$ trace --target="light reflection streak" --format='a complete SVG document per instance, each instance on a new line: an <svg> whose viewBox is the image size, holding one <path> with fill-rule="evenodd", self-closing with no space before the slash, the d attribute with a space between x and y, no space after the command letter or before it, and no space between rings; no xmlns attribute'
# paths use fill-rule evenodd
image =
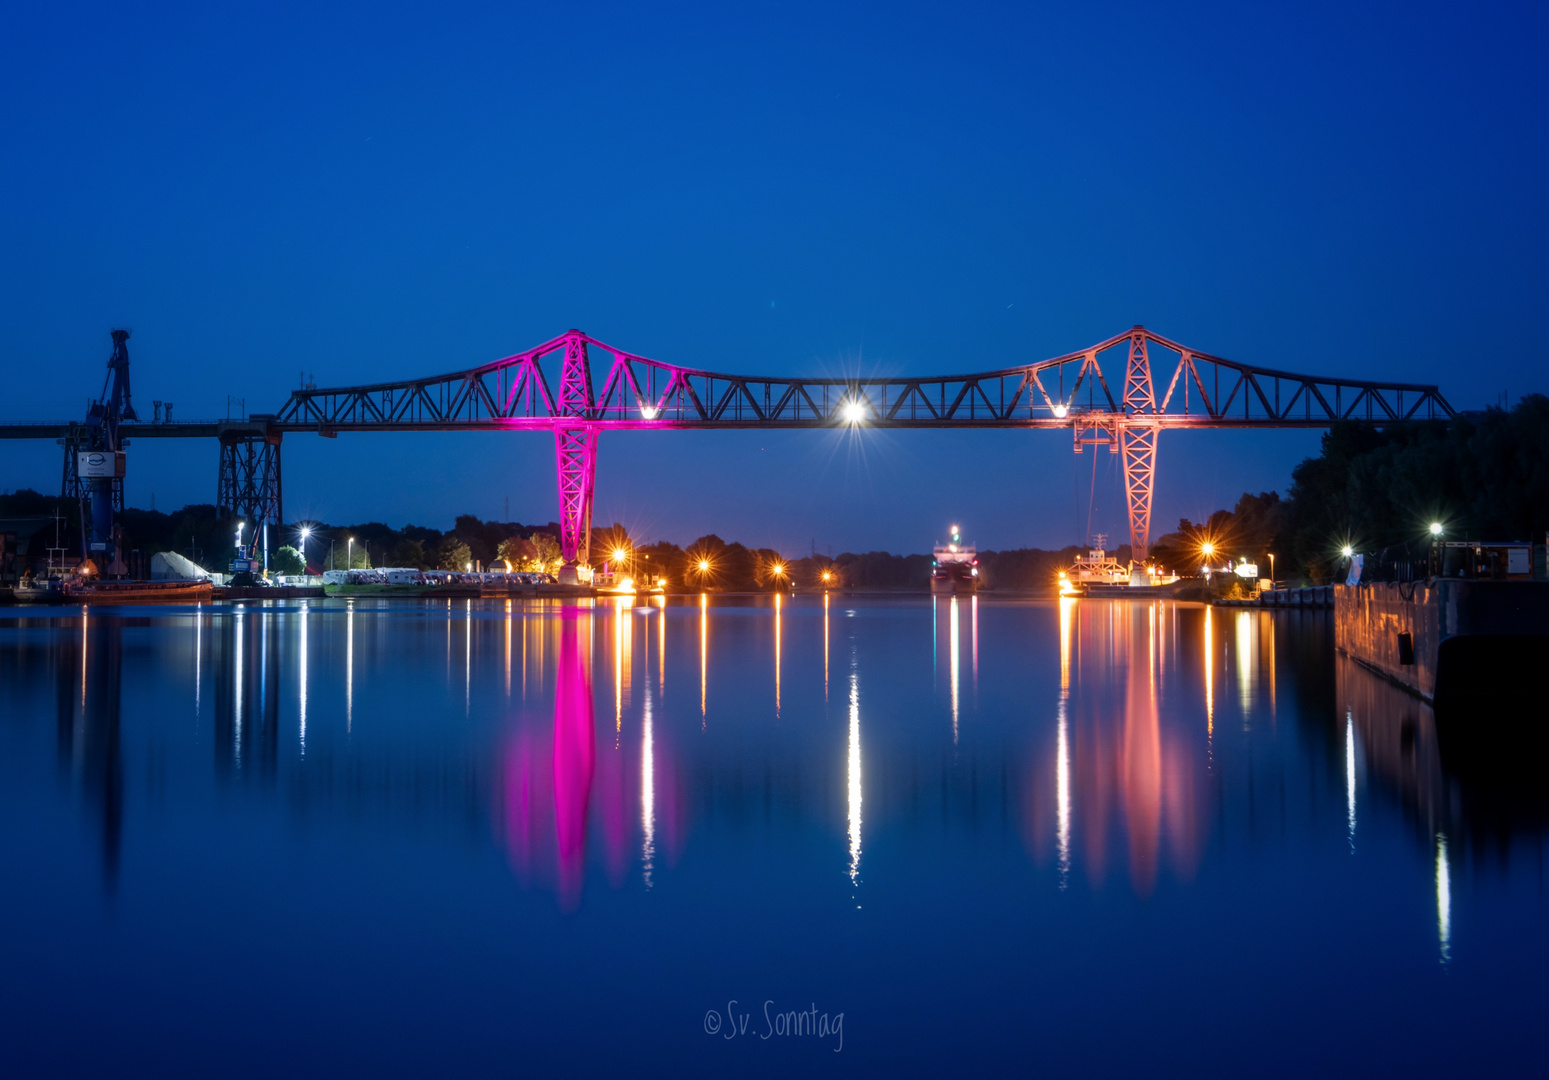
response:
<svg viewBox="0 0 1549 1080"><path fill-rule="evenodd" d="M666 597L662 596L656 600L660 605L658 624L658 663L659 667L657 693L664 697L665 667L666 609Z"/></svg>
<svg viewBox="0 0 1549 1080"><path fill-rule="evenodd" d="M1062 891L1067 887L1071 860L1070 844L1071 838L1071 802L1067 704L1063 695L1058 706L1057 762L1056 771L1057 817L1057 842L1059 873L1059 887Z"/></svg>
<svg viewBox="0 0 1549 1080"><path fill-rule="evenodd" d="M1071 637L1074 612L1076 601L1071 597L1061 597L1059 601L1060 663L1060 683L1062 694L1062 699L1066 697L1070 688Z"/></svg>
<svg viewBox="0 0 1549 1080"><path fill-rule="evenodd" d="M862 789L860 746L860 720L858 674L852 654L849 696L849 722L847 768L848 833L849 839L849 875L852 887L858 885L861 853Z"/></svg>
<svg viewBox="0 0 1549 1080"><path fill-rule="evenodd" d="M1353 725L1353 714L1347 710L1346 753L1347 815L1349 842L1353 853L1354 849L1356 826L1356 764L1355 739Z"/></svg>
<svg viewBox="0 0 1549 1080"><path fill-rule="evenodd" d="M465 603L465 716L471 714L471 637L472 621L471 606L472 602L469 598Z"/></svg>
<svg viewBox="0 0 1549 1080"><path fill-rule="evenodd" d="M655 842L654 742L652 696L648 685L645 693L641 773L641 816L643 833L642 850L643 879L646 890L651 888L654 865Z"/></svg>
<svg viewBox="0 0 1549 1080"><path fill-rule="evenodd" d="M707 652L708 634L707 611L707 594L701 593L700 598L700 634L701 656L701 703L702 731L705 725L707 684Z"/></svg>
<svg viewBox="0 0 1549 1080"><path fill-rule="evenodd" d="M199 717L201 706L202 674L202 627L203 623L202 610L202 603L196 605L196 651L195 707L196 722Z"/></svg>
<svg viewBox="0 0 1549 1080"><path fill-rule="evenodd" d="M511 671L512 649L511 645L512 625L512 601L508 598L505 603L505 688L508 699L511 695L512 684Z"/></svg>
<svg viewBox="0 0 1549 1080"><path fill-rule="evenodd" d="M241 763L244 711L244 690L245 686L244 669L245 652L244 645L244 612L240 607L236 613L234 632L234 713L233 736L233 758L238 767Z"/></svg>
<svg viewBox="0 0 1549 1080"><path fill-rule="evenodd" d="M1435 882L1440 960L1444 965L1450 961L1451 897L1450 892L1450 871L1448 861L1448 842L1445 833L1438 833L1436 837L1435 872Z"/></svg>
<svg viewBox="0 0 1549 1080"><path fill-rule="evenodd" d="M1204 608L1204 684L1207 715L1207 764L1213 768L1213 668L1214 646L1213 639L1212 606L1207 603Z"/></svg>
<svg viewBox="0 0 1549 1080"><path fill-rule="evenodd" d="M299 747L301 757L305 758L306 744L308 677L308 620L309 610L306 601L300 604L299 646Z"/></svg>
<svg viewBox="0 0 1549 1080"><path fill-rule="evenodd" d="M347 733L352 732L353 690L353 648L354 626L354 605L352 599L347 602L347 645L346 668L346 709ZM450 601L448 601L448 633L450 642Z"/></svg>
<svg viewBox="0 0 1549 1080"><path fill-rule="evenodd" d="M1255 667L1256 656L1253 646L1253 621L1249 610L1238 610L1235 621L1236 661L1239 702L1243 715L1244 727L1248 726L1253 700L1253 686L1256 674Z"/></svg>
<svg viewBox="0 0 1549 1080"><path fill-rule="evenodd" d="M1269 701L1272 722L1277 719L1277 697L1275 639L1273 613L1266 611L1260 613L1260 622L1261 640L1267 637L1269 648L1269 657L1268 664L1270 685L1269 692Z"/></svg>
<svg viewBox="0 0 1549 1080"><path fill-rule="evenodd" d="M1059 602L1060 661L1060 693L1057 710L1058 725L1057 733L1056 782L1057 814L1057 844L1060 890L1067 889L1071 858L1071 813L1070 758L1068 724L1068 702L1070 691L1070 671L1071 637L1075 600L1071 597L1060 597Z"/></svg>
<svg viewBox="0 0 1549 1080"><path fill-rule="evenodd" d="M826 703L829 699L829 596L826 590L823 599L824 612L823 617L824 645L823 655L824 669L824 698Z"/></svg>
<svg viewBox="0 0 1549 1080"><path fill-rule="evenodd" d="M632 671L632 619L627 616L632 614L633 599L622 598L615 600L613 614L615 640L614 645L615 677L616 734L621 733L623 708L628 698Z"/></svg>
<svg viewBox="0 0 1549 1080"><path fill-rule="evenodd" d="M782 596L777 593L774 598L774 658L775 714L777 720L780 716L781 702L781 624Z"/></svg>
<svg viewBox="0 0 1549 1080"><path fill-rule="evenodd" d="M949 611L950 695L952 734L954 746L959 742L959 605L958 599L955 595L951 598Z"/></svg>
<svg viewBox="0 0 1549 1080"><path fill-rule="evenodd" d="M977 653L977 616L978 612L977 595L971 596L971 640L973 689L977 695L977 689L978 660Z"/></svg>

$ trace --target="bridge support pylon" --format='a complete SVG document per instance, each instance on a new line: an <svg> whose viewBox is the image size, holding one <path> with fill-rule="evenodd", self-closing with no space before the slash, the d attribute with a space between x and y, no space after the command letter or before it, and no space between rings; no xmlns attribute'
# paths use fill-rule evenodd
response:
<svg viewBox="0 0 1549 1080"><path fill-rule="evenodd" d="M591 416L595 404L586 338L580 331L572 330L566 335L556 413L555 435L563 566L560 575L561 583L579 583L579 567L588 566L598 427L574 422Z"/></svg>
<svg viewBox="0 0 1549 1080"><path fill-rule="evenodd" d="M1149 532L1159 430L1153 418L1158 413L1146 338L1142 327L1136 326L1131 335L1123 402L1125 417L1120 426L1120 441L1123 457L1133 567L1144 566L1149 555Z"/></svg>
<svg viewBox="0 0 1549 1080"><path fill-rule="evenodd" d="M220 450L217 496L217 515L224 519L241 519L251 527L248 535L254 543L262 545L266 565L268 544L279 544L279 537L267 537L266 528L283 526L281 462L281 432L267 430L265 425L233 425L219 436Z"/></svg>
<svg viewBox="0 0 1549 1080"><path fill-rule="evenodd" d="M594 428L560 428L555 430L563 567L560 574L561 582L571 584L578 583L578 566L588 565L598 431Z"/></svg>

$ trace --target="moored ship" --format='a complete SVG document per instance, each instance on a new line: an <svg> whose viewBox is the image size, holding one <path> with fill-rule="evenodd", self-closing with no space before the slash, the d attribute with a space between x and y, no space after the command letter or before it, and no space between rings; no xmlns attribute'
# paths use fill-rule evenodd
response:
<svg viewBox="0 0 1549 1080"><path fill-rule="evenodd" d="M941 594L971 593L976 591L979 572L976 548L971 544L964 544L958 526L952 525L948 542L934 546L931 582L932 593Z"/></svg>
<svg viewBox="0 0 1549 1080"><path fill-rule="evenodd" d="M66 580L63 586L64 602L90 604L128 604L194 602L209 602L212 598L212 586L208 580L150 581L89 581L83 578Z"/></svg>

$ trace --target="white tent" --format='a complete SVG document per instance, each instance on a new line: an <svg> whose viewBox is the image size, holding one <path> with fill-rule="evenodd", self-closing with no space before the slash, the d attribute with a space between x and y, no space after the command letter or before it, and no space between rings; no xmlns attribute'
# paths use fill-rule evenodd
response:
<svg viewBox="0 0 1549 1080"><path fill-rule="evenodd" d="M202 580L211 578L211 574L186 557L174 552L164 552L153 555L151 562L151 580Z"/></svg>

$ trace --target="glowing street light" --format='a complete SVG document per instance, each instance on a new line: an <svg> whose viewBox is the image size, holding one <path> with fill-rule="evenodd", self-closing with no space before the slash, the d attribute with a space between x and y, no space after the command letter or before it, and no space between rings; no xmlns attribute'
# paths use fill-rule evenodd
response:
<svg viewBox="0 0 1549 1080"><path fill-rule="evenodd" d="M1439 522L1432 522L1429 527L1429 530L1432 536L1440 536L1443 531L1443 525Z"/></svg>
<svg viewBox="0 0 1549 1080"><path fill-rule="evenodd" d="M353 537L347 537L347 565L346 569L352 569L353 567L352 549L353 543Z"/></svg>
<svg viewBox="0 0 1549 1080"><path fill-rule="evenodd" d="M651 405L641 405L639 411L642 419L649 420L654 420L659 414L659 409Z"/></svg>
<svg viewBox="0 0 1549 1080"><path fill-rule="evenodd" d="M1354 554L1352 545L1344 545L1341 549L1341 555L1345 558L1351 558Z"/></svg>
<svg viewBox="0 0 1549 1080"><path fill-rule="evenodd" d="M1053 415L1057 418L1065 418L1068 414L1068 407L1064 404L1058 404L1053 407Z"/></svg>
<svg viewBox="0 0 1549 1080"><path fill-rule="evenodd" d="M1202 543L1201 550L1204 556L1209 557L1213 556L1215 549L1214 543L1208 542Z"/></svg>
<svg viewBox="0 0 1549 1080"><path fill-rule="evenodd" d="M698 570L703 574L708 572L710 568L710 564L708 560L704 559L700 559L697 565Z"/></svg>
<svg viewBox="0 0 1549 1080"><path fill-rule="evenodd" d="M865 419L866 411L864 404L857 400L851 400L842 407L842 418L849 424L858 424Z"/></svg>
<svg viewBox="0 0 1549 1080"><path fill-rule="evenodd" d="M831 572L827 570L824 570L821 575L822 580L825 584L830 582L832 578Z"/></svg>

